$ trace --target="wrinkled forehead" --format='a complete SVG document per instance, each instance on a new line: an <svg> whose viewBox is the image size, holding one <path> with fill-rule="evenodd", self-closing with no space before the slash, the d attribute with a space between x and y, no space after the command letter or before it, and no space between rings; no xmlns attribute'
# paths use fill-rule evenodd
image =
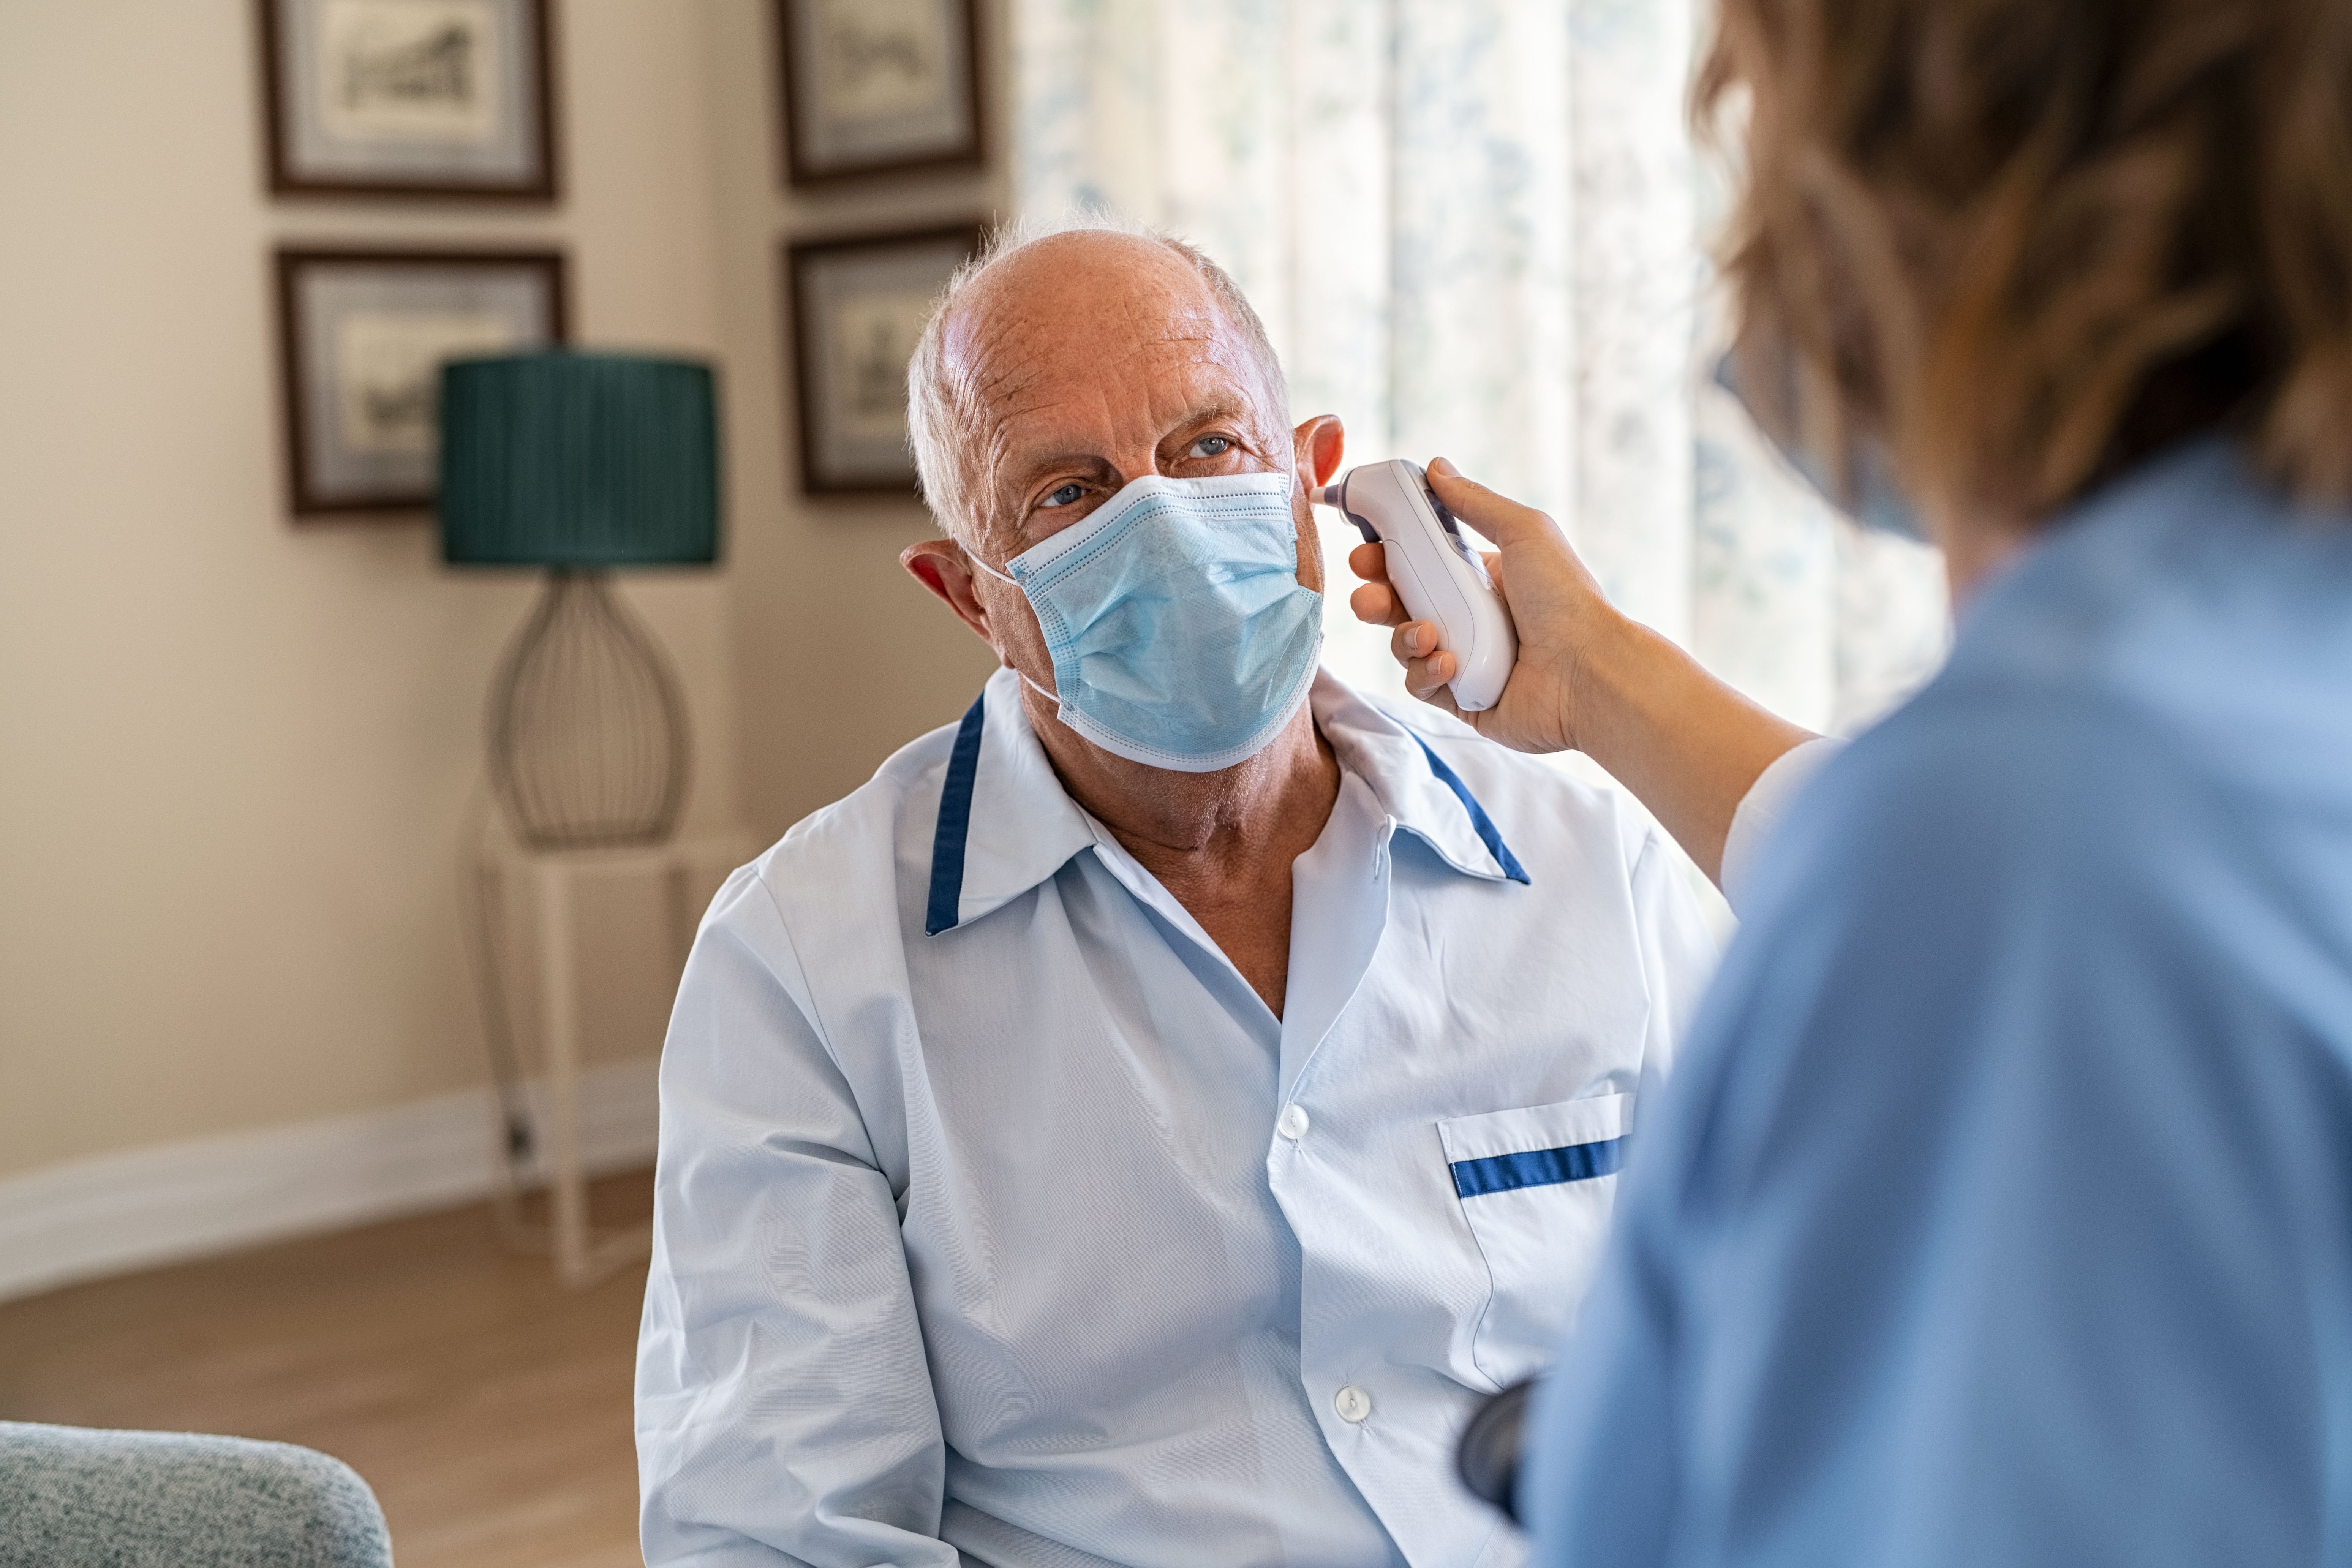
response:
<svg viewBox="0 0 2352 1568"><path fill-rule="evenodd" d="M1188 261L1155 242L1129 236L1087 234L1055 237L1009 257L980 282L950 325L945 345L954 374L965 381L985 416L996 459L1012 459L1032 446L1087 447L1157 438L1158 427L1208 404L1222 403L1256 425L1279 426L1265 368L1251 337Z"/></svg>

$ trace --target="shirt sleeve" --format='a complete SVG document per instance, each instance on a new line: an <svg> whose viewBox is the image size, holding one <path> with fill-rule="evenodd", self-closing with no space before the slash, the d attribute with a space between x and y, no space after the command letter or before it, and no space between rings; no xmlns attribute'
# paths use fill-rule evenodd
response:
<svg viewBox="0 0 2352 1568"><path fill-rule="evenodd" d="M1653 1103L1675 1065L1677 1051L1693 1021L1719 957L1719 944L1706 920L1698 895L1705 876L1657 830L1652 829L1636 858L1630 880L1649 1006L1642 1070L1643 1104Z"/></svg>
<svg viewBox="0 0 2352 1568"><path fill-rule="evenodd" d="M1798 797L1825 764L1848 744L1843 739L1822 736L1803 742L1774 759L1755 780L1735 811L1722 851L1719 884L1727 900L1738 913L1746 910L1755 867L1769 844L1774 839Z"/></svg>
<svg viewBox="0 0 2352 1568"><path fill-rule="evenodd" d="M681 984L663 1058L654 1247L638 1350L635 1399L643 1550L646 1563L952 1567L955 1552L936 1539L942 1507L944 1446L899 1233L896 1194L877 1161L852 1092L821 1037L793 942L756 868L745 868L722 889L697 939Z"/></svg>
<svg viewBox="0 0 2352 1568"><path fill-rule="evenodd" d="M2244 816L2130 726L2070 714L2038 724L1994 714L1858 748L1801 805L1695 1031L1685 1065L1627 1169L1612 1249L1580 1324L1541 1401L1523 1489L1547 1565L1968 1565L2321 1562L2347 1526L2341 1454L2352 1426L2343 1151L2352 1131L2352 1089L2315 998L2344 995L2342 963L2297 937L2284 876L2259 867Z"/></svg>

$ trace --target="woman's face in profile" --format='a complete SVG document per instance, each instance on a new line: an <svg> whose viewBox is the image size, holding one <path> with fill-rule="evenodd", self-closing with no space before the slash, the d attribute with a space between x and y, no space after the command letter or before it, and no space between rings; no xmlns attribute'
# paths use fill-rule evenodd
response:
<svg viewBox="0 0 2352 1568"><path fill-rule="evenodd" d="M1874 465L1952 558L1956 584L1971 580L2050 519L2155 454L2204 430L2242 428L2276 479L2307 499L2352 497L2352 302L2351 84L2337 64L2352 47L2352 0L2186 0L2158 6L2100 6L2019 0L1724 0L1694 100L1701 134L1738 149L1741 182L1722 258L1742 352L1761 361L1740 388L1759 421L1863 510L1874 510Z"/></svg>

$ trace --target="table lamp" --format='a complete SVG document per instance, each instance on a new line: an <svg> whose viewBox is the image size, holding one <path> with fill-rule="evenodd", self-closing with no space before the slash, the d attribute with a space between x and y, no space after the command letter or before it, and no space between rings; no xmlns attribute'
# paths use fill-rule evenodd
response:
<svg viewBox="0 0 2352 1568"><path fill-rule="evenodd" d="M546 567L550 575L535 608L507 648L492 685L487 710L489 779L512 830L522 845L540 850L660 843L674 831L688 784L687 716L677 680L658 645L611 592L610 573L619 567L713 563L719 519L715 378L706 363L642 355L559 351L451 362L443 368L440 393L440 520L445 560L454 565Z"/></svg>

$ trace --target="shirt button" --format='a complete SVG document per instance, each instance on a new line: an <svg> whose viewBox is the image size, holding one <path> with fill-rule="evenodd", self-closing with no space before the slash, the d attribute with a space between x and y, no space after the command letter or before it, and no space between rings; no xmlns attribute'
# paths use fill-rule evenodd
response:
<svg viewBox="0 0 2352 1568"><path fill-rule="evenodd" d="M1292 1102L1283 1110L1277 1120L1277 1129L1283 1136L1295 1141L1302 1138L1309 1127L1309 1117L1301 1106Z"/></svg>
<svg viewBox="0 0 2352 1568"><path fill-rule="evenodd" d="M1354 1385L1347 1385L1339 1389L1334 1398L1334 1406L1337 1413L1342 1419L1351 1424L1360 1424L1368 1418L1371 1411L1372 1403L1370 1395L1365 1390Z"/></svg>

